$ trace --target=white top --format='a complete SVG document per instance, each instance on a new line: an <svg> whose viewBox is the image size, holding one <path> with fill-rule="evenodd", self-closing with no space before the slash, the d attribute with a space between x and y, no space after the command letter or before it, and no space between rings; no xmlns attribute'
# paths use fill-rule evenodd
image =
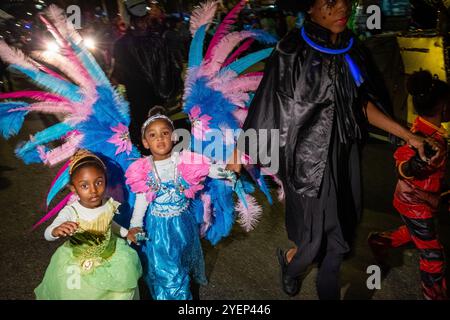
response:
<svg viewBox="0 0 450 320"><path fill-rule="evenodd" d="M179 152L173 152L171 156L164 160L154 161L155 166L159 176L162 182L166 182L175 179L174 175L175 173L175 165L179 163ZM208 176L211 178L216 179L220 178L220 170L224 170L227 164L211 164Z"/></svg>
<svg viewBox="0 0 450 320"><path fill-rule="evenodd" d="M63 223L68 221L75 222L77 221L77 216L75 212L68 205L63 208L59 213L51 225L46 228L44 235L46 240L51 241L56 241L59 237L52 236L52 231ZM71 204L76 210L80 219L87 221L92 221L98 218L98 216L104 212L106 207L106 202L104 199L102 206L93 209L87 208L83 206L77 201ZM126 237L128 233L127 229L120 226L113 220L111 226L114 233L120 234L121 237Z"/></svg>
<svg viewBox="0 0 450 320"><path fill-rule="evenodd" d="M166 182L175 179L175 167L178 162L179 158L179 153L175 152L168 159L157 161L153 161L155 166L158 174L162 182ZM142 227L145 214L149 203L146 199L146 195L143 193L139 193L136 195L136 199L132 217L130 223L130 229L136 227ZM226 164L211 164L208 176L211 178L216 179L221 178L219 174L226 166Z"/></svg>

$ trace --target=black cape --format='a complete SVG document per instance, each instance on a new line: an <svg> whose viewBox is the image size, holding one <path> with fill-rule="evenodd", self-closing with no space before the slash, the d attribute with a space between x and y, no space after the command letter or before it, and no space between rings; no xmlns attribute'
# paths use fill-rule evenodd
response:
<svg viewBox="0 0 450 320"><path fill-rule="evenodd" d="M386 94L370 66L374 66L358 42L348 53L360 69L364 82L358 88L343 55L326 54L315 50L303 40L298 29L293 29L278 45L267 64L264 77L249 108L249 112L243 129L280 129L280 141L271 141L270 134L265 135L268 139L266 149L273 160L277 156L268 152L275 144L279 152L279 176L284 185L286 197L286 228L289 239L295 243L299 249L288 269L289 274L294 277L298 276L316 259L325 259L322 250L334 253L336 261L350 249L361 213L361 178L360 161L361 147L366 136L368 124L365 109L368 99L384 112L390 113L384 98ZM352 36L350 30L339 34L337 41L332 45L329 31L310 21L306 21L304 27L308 36L318 45L334 49L347 47Z"/></svg>
<svg viewBox="0 0 450 320"><path fill-rule="evenodd" d="M115 66L113 77L120 83L125 85L127 98L130 103L130 116L131 118L130 129L131 138L134 145L141 146L140 127L147 118L148 110L156 105L166 106L169 99L172 99L181 93L182 86L181 71L174 57L162 37L158 34L153 32L149 32L143 35L134 34L131 30L114 44L114 52Z"/></svg>
<svg viewBox="0 0 450 320"><path fill-rule="evenodd" d="M336 127L335 132L343 144L353 141L363 141L367 134L368 122L364 111L368 100L372 101L377 107L387 114L391 113L386 91L367 52L355 38L355 43L349 53L353 60L358 66L364 79L363 85L357 87L343 55L332 55L319 52L309 46L301 37L299 29L293 29L278 44L267 63L262 81L252 101L243 129L269 129L279 129L280 139L278 149L280 162L279 175L283 181L301 195L318 198L328 157L332 131L334 123ZM330 40L330 31L308 20L304 24L307 35L317 44L331 48L342 48L347 46L353 34L348 30L341 33L333 46ZM279 142L271 140L268 133L267 146L269 157L272 145Z"/></svg>

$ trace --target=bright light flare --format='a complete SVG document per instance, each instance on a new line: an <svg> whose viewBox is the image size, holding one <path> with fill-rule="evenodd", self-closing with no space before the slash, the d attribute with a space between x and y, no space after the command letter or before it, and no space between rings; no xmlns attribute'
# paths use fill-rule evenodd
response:
<svg viewBox="0 0 450 320"><path fill-rule="evenodd" d="M57 43L54 41L48 41L46 45L46 49L45 53L50 54L54 54L58 52L59 51L59 47Z"/></svg>
<svg viewBox="0 0 450 320"><path fill-rule="evenodd" d="M83 41L85 46L90 50L94 50L96 47L96 43L94 39L92 38L85 38Z"/></svg>

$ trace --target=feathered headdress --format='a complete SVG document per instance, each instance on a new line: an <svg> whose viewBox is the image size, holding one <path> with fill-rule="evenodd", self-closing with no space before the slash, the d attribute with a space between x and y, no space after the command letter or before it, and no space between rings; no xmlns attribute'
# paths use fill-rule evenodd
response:
<svg viewBox="0 0 450 320"><path fill-rule="evenodd" d="M186 75L183 111L189 115L192 125L192 138L191 145L194 152L201 153L213 142L217 147L217 141L212 142L211 136L220 139L223 151L209 155L215 162L226 162L234 149L238 131L242 126L247 115L247 108L251 100L252 94L257 88L263 76L262 72L244 72L248 69L269 56L274 49L271 47L244 55L255 40L267 45L273 45L277 41L275 37L261 30L232 31L239 14L246 5L246 1L242 0L231 10L217 27L204 55L204 43L206 32L214 18L218 4L216 1L209 1L196 8L191 17L190 28L193 38L190 48L187 77ZM238 219L245 230L252 230L262 211L254 198L249 194L254 188L247 182L239 180L236 190L240 199L235 209L230 202L234 188L221 180L209 180L201 197L203 204L203 226L202 230L208 240L215 244L223 237L228 235L235 219L234 212L238 212ZM271 196L259 168L251 167L247 169L271 202Z"/></svg>
<svg viewBox="0 0 450 320"><path fill-rule="evenodd" d="M52 183L46 201L48 206L57 193L69 182L69 158L80 148L87 149L109 160L109 166L125 170L131 162L132 157L137 159L140 155L136 148L132 146L128 133L129 117L128 103L116 92L103 72L85 46L82 39L70 23L67 23L63 10L51 4L40 18L59 44L59 53L33 52L33 59L25 56L22 52L8 46L4 41L0 41L0 57L6 62L10 64L9 68L25 75L45 91L22 91L0 94L0 99L9 99L0 104L0 132L6 138L18 133L23 124L25 116L31 112L58 114L62 120L54 125L31 136L30 140L17 146L16 153L25 163L34 163L41 162L50 166L65 162ZM38 222L36 226L55 215L72 198L70 194ZM45 67L39 61L52 65L52 69ZM124 194L128 193L125 184L123 184ZM117 182L112 179L109 184Z"/></svg>
<svg viewBox="0 0 450 320"><path fill-rule="evenodd" d="M0 94L0 99L8 99L0 104L0 133L6 138L18 133L22 126L26 115L31 112L41 112L61 115L63 120L36 134L16 149L16 154L27 163L40 162L50 166L64 163L51 184L47 197L47 206L69 181L70 159L78 149L82 148L94 153L104 161L108 170L108 186L120 191L120 195L112 195L117 201L124 201L120 209L131 212L134 196L125 182L124 173L130 165L140 154L130 140L128 129L130 119L128 104L116 91L84 45L81 37L66 20L62 10L52 4L41 18L60 46L60 52L50 54L39 52L33 54L33 59L26 57L23 53L0 42L0 57L8 63L11 69L21 72L43 89L43 91L23 91ZM218 2L208 1L193 12L191 20L191 31L193 35L189 56L189 64L186 81L183 110L191 117L193 137L192 151L203 154L204 148L210 143L207 138L212 129L222 130L221 141L225 153L209 155L213 161L226 161L236 142L234 136L229 136L226 129L235 130L240 128L245 119L252 92L256 90L262 78L262 72L244 73L248 68L270 55L273 49L268 48L243 56L255 39L265 44L275 44L276 38L260 30L231 31L236 18L246 3L241 0L218 27L204 55L203 46L206 30L213 20ZM240 179L235 187L228 181L211 179L205 182L205 187L194 205L202 233L214 244L229 233L235 220L232 198L233 188L238 193L240 201L236 207L242 226L247 230L253 228L261 212L261 208L250 194L254 189L250 182ZM270 194L259 167L247 167L251 175L271 202ZM74 197L69 194L35 225L41 224L56 214ZM52 69L46 67L37 61L50 65Z"/></svg>

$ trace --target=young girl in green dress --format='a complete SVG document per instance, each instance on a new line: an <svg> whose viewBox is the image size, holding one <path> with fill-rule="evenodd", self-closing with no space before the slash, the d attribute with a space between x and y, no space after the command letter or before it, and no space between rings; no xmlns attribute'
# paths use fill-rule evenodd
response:
<svg viewBox="0 0 450 320"><path fill-rule="evenodd" d="M135 299L139 297L137 283L142 271L137 253L121 238L117 234L123 237L128 237L128 230L115 223L113 219L120 204L112 198L106 199L105 195L106 185L106 168L102 160L95 155L85 150L80 150L72 157L69 170L71 182L70 189L78 196L79 200L65 207L58 215L54 221L45 231L45 238L51 242L60 238L67 238L64 244L60 246L52 257L42 282L35 290L36 299L66 300L77 299L89 300L104 299Z"/></svg>

